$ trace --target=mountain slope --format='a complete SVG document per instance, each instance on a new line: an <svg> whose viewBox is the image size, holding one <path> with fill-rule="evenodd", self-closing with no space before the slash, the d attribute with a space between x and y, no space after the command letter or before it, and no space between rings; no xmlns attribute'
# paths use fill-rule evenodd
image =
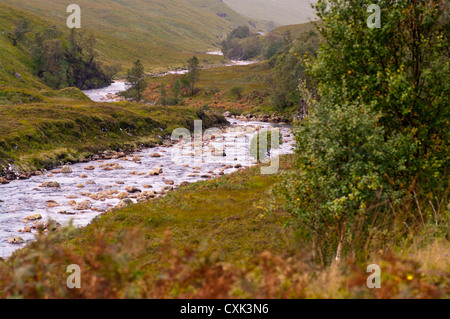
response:
<svg viewBox="0 0 450 319"><path fill-rule="evenodd" d="M249 19L239 15L222 2L215 0L132 0L125 1L103 0L80 0L76 2L81 8L82 28L92 31L98 39L98 47L99 59L111 63L119 63L128 68L135 59L140 58L146 66L150 66L157 70L180 65L180 61L185 61L194 54L200 55L221 41L225 35L238 25L250 25ZM63 29L66 28L66 20L69 15L66 11L67 6L73 2L65 0L0 0L0 5L7 4L39 15ZM201 58L212 60L219 61L218 57L205 56Z"/></svg>
<svg viewBox="0 0 450 319"><path fill-rule="evenodd" d="M280 25L298 24L308 22L310 18L314 18L314 11L311 7L311 3L315 3L317 0L244 0L246 1L238 0L224 0L225 3L238 12L246 16L256 19L271 20Z"/></svg>
<svg viewBox="0 0 450 319"><path fill-rule="evenodd" d="M24 46L28 40L26 36L23 42L14 47L12 42L8 39L6 33L14 28L14 23L22 19L27 19L34 27L43 28L47 26L43 20L38 17L20 10L14 9L8 6L2 6L0 13L0 87L8 87L34 89L43 89L48 88L40 82L38 78L33 75L33 71L32 62L27 50Z"/></svg>

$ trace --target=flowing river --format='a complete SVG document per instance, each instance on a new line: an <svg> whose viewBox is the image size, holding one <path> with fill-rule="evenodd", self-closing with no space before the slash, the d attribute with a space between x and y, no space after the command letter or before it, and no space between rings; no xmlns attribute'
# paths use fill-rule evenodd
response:
<svg viewBox="0 0 450 319"><path fill-rule="evenodd" d="M243 168L255 165L255 161L250 156L250 142L259 130L278 127L284 140L279 149L273 151L272 156L293 153L294 141L290 126L259 122L244 122L229 118L231 127L218 129L209 136L205 135L200 139L189 138L172 145L146 149L126 156L101 159L87 163L70 164L71 173L62 173L60 166L39 176L34 176L27 180L17 180L5 185L0 185L0 257L4 258L8 257L17 249L22 248L26 244L8 244L8 238L19 236L27 242L35 240L36 232L20 232L27 226L33 226L32 222L25 223L25 217L39 213L44 221L52 219L66 226L71 220L76 227L85 227L97 216L116 206L121 200L117 195L128 193L131 200L136 203L139 193L127 192L132 188L143 192L148 191L159 192L170 184L175 188L183 182L191 183L212 178L217 178L221 175L231 173ZM104 100L111 91L124 89L116 84L110 87L86 92L91 98L95 95L97 100ZM40 187L45 182L57 182L60 188ZM162 169L161 175L149 174L156 169ZM88 205L82 208L75 206L83 202Z"/></svg>

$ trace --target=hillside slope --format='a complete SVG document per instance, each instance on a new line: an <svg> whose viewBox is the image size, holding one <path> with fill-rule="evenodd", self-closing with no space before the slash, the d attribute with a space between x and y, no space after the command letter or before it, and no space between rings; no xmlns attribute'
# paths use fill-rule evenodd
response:
<svg viewBox="0 0 450 319"><path fill-rule="evenodd" d="M155 69L164 69L180 65L180 61L185 61L195 53L210 61L218 61L219 57L201 55L223 39L225 35L238 25L256 25L247 18L236 13L222 2L215 0L134 0L124 1L102 0L92 1L80 0L76 2L81 8L82 28L92 31L98 39L98 47L99 59L108 63L119 63L128 68L135 59L140 58L146 66L150 66ZM61 28L66 28L66 20L69 15L65 10L72 1L60 0L0 0L0 5L7 5L17 7L40 16Z"/></svg>
<svg viewBox="0 0 450 319"><path fill-rule="evenodd" d="M311 3L315 3L317 0L244 0L246 1L238 0L224 0L225 3L238 12L253 19L271 20L280 25L284 25L304 23L309 21L309 18L314 18L314 11L311 7Z"/></svg>
<svg viewBox="0 0 450 319"><path fill-rule="evenodd" d="M13 46L12 42L7 38L5 30L10 30L14 28L14 23L21 19L27 19L35 26L42 28L45 26L45 22L32 14L28 14L20 10L16 10L6 6L2 6L0 13L0 87L36 89L43 89L48 88L38 80L38 78L33 75L32 68L32 61L23 44L19 43L17 46ZM1 105L2 95L0 91L0 103ZM27 39L26 37L23 42L25 43Z"/></svg>

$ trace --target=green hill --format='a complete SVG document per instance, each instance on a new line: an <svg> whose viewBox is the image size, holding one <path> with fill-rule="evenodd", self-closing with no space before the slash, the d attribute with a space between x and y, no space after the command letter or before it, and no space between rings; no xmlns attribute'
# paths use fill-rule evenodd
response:
<svg viewBox="0 0 450 319"><path fill-rule="evenodd" d="M246 16L256 19L271 20L280 25L286 25L304 23L309 21L309 18L314 18L314 11L311 7L311 3L315 3L317 0L244 0L246 1L238 0L224 0L225 3L238 12Z"/></svg>
<svg viewBox="0 0 450 319"><path fill-rule="evenodd" d="M102 0L92 1L80 0L76 2L81 8L82 28L92 31L97 39L98 60L110 63L119 63L127 68L139 57L145 65L151 67L156 71L178 66L194 54L199 55L206 62L218 62L222 58L202 54L221 42L226 35L234 28L239 25L252 25L252 29L258 26L258 22L253 22L234 11L221 1L211 0L134 0L124 1ZM2 13L5 5L17 7L40 16L51 24L55 24L62 29L66 29L66 20L69 15L66 11L67 6L73 1L59 0L0 0Z"/></svg>

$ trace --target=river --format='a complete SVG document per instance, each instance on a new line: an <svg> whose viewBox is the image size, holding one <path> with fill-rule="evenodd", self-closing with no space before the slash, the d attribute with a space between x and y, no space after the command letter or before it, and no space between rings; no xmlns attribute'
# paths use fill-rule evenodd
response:
<svg viewBox="0 0 450 319"><path fill-rule="evenodd" d="M72 173L62 174L60 166L39 176L34 176L27 180L17 180L5 185L0 185L0 248L0 257L7 258L16 250L25 246L25 244L8 244L8 238L19 236L27 242L35 240L36 232L19 232L33 223L23 223L27 216L40 214L44 220L52 219L66 226L71 220L76 227L85 227L97 216L104 213L108 209L116 206L120 201L118 194L127 192L126 187L132 187L144 191L160 192L170 182L175 188L183 182L191 183L209 178L217 178L223 174L229 174L243 168L255 165L255 161L250 156L250 142L259 130L278 126L284 142L278 150L273 151L273 156L292 153L294 148L294 140L289 126L258 122L244 122L229 118L231 126L217 131L214 138L203 138L200 143L192 144L190 139L185 143L177 143L167 147L163 146L144 150L125 157L70 165ZM84 92L93 100L107 102L109 96L125 89L125 82L117 82L107 88ZM74 205L87 200L91 201L89 209L75 210ZM60 188L39 187L45 182L58 182ZM162 168L162 174L154 176L148 174L156 168ZM130 194L131 200L136 203L136 195ZM61 211L68 211L71 215L60 214ZM108 167L119 168L112 170L104 170ZM162 157L151 157L156 153Z"/></svg>

